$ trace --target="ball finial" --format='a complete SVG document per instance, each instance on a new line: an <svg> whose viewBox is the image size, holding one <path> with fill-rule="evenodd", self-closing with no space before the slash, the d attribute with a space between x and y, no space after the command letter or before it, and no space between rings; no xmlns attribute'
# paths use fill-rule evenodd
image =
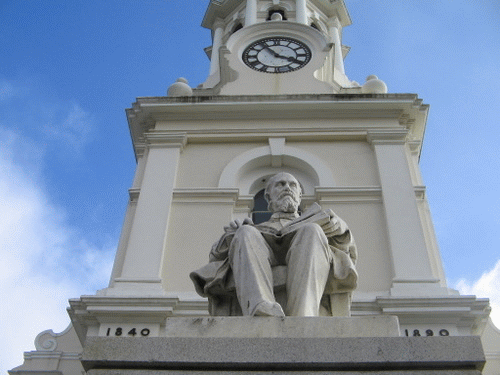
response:
<svg viewBox="0 0 500 375"><path fill-rule="evenodd" d="M192 96L193 92L192 88L188 85L188 81L185 78L181 77L179 78L178 78L176 82L169 87L167 92L167 96L172 97Z"/></svg>
<svg viewBox="0 0 500 375"><path fill-rule="evenodd" d="M388 92L388 89L386 84L375 75L371 75L369 76L368 76L365 84L361 87L362 93L371 94L384 94Z"/></svg>

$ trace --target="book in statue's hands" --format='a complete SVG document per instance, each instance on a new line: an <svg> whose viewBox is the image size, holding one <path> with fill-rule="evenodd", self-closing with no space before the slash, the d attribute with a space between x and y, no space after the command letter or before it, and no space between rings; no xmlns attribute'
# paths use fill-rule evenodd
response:
<svg viewBox="0 0 500 375"><path fill-rule="evenodd" d="M283 235L282 236L295 231L305 224L310 223L315 223L322 227L330 222L332 218L330 211L332 210L320 210L319 212L308 216L304 218L300 217L294 220L284 227L279 231L279 235Z"/></svg>
<svg viewBox="0 0 500 375"><path fill-rule="evenodd" d="M313 203L301 216L293 220L285 226L280 230L275 229L270 227L261 227L259 228L264 235L269 234L279 237L284 236L290 233L294 232L298 229L303 225L307 223L316 223L322 227L330 222L334 215L333 211L328 209L324 211L317 203Z"/></svg>

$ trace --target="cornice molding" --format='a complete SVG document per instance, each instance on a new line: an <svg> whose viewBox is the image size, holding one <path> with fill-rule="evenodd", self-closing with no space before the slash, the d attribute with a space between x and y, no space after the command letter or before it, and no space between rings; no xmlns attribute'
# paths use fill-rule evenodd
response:
<svg viewBox="0 0 500 375"><path fill-rule="evenodd" d="M276 114L276 118L289 117L295 117L301 113L306 112L306 117L321 118L321 114L327 114L330 119L332 115L336 118L394 118L401 122L402 118L414 118L413 114L422 110L426 112L428 108L415 94L311 94L289 95L266 95L202 96L203 90L194 91L199 96L185 97L142 97L137 99L132 108L126 110L128 118L134 121L138 120L142 123L146 122L149 116L156 121L161 120L194 119L198 118L200 113L208 120L212 117L219 118L218 114L224 113L224 118L246 118L248 113L251 118L263 117L261 112L265 112L266 118L278 109L282 109Z"/></svg>
<svg viewBox="0 0 500 375"><path fill-rule="evenodd" d="M473 334L479 334L482 330L487 322L491 309L488 299L471 296L452 295L450 296L426 297L376 297L376 303L380 308L383 314L399 316L401 321L427 321L434 320L438 321L446 316L446 322L455 323L460 327L469 326Z"/></svg>
<svg viewBox="0 0 500 375"><path fill-rule="evenodd" d="M155 131L153 132L149 132L144 135L146 143L149 147L162 148L178 148L183 149L187 143L187 133L176 133L160 131Z"/></svg>
<svg viewBox="0 0 500 375"><path fill-rule="evenodd" d="M387 120L393 126L402 126L408 129L412 139L417 141L423 138L429 105L423 104L416 94L312 94L290 95L244 95L224 96L210 95L209 90L195 90L195 97L139 97L132 107L126 110L129 125L136 155L140 155L147 134L159 126L177 132L185 132L194 142L231 141L243 141L247 135L253 136L254 141L259 136L282 136L299 137L303 135L315 140L325 136L337 139L357 137L377 124L371 124L365 121L371 119ZM353 126L347 126L336 120L356 120L366 120L362 123L353 123ZM281 121L280 126L274 127L266 126L261 128L260 126L273 120ZM314 125L316 120L322 120L318 126L302 126L296 122L302 120L309 125ZM283 122L288 119L293 120L295 125L283 128ZM210 121L215 121L218 125L203 125ZM324 126L325 121L334 126Z"/></svg>
<svg viewBox="0 0 500 375"><path fill-rule="evenodd" d="M136 143L134 148L136 160L143 157L146 151L146 144L144 143L144 139L142 139L142 141Z"/></svg>
<svg viewBox="0 0 500 375"><path fill-rule="evenodd" d="M410 151L413 153L419 153L422 146L422 140L412 140L407 142L408 146L410 147Z"/></svg>
<svg viewBox="0 0 500 375"><path fill-rule="evenodd" d="M458 328L468 328L471 334L480 334L488 320L490 308L488 299L477 298L473 296L450 295L431 297L401 297L379 296L368 299L358 296L355 292L352 303L352 316L395 315L405 324L438 324L448 323ZM208 317L208 303L206 299L198 296L193 292L188 293L168 293L168 295L156 297L137 297L129 296L117 297L83 296L79 299L71 299L69 312L74 326L81 340L85 340L86 334L86 327L96 326L112 317L140 316L144 321L162 324L167 317Z"/></svg>
<svg viewBox="0 0 500 375"><path fill-rule="evenodd" d="M382 202L382 189L378 186L369 186L367 187L317 187L315 190L315 195L313 199L322 203L367 203Z"/></svg>
<svg viewBox="0 0 500 375"><path fill-rule="evenodd" d="M247 211L253 207L253 196L249 195L240 195L239 189L221 188L178 188L173 191L173 203L198 204L202 203L219 204L223 203L230 204L236 204L237 210ZM378 186L370 186L366 187L317 187L315 190L315 195L306 195L302 197L302 201L307 205L314 202L331 203L375 203L382 202L382 188ZM416 199L425 199L426 186L414 186ZM140 188L131 188L129 190L130 202L136 202L140 194Z"/></svg>
<svg viewBox="0 0 500 375"><path fill-rule="evenodd" d="M404 129L381 129L377 130L369 130L367 133L367 140L370 144L375 145L387 145L404 144L407 140L408 134L408 130Z"/></svg>
<svg viewBox="0 0 500 375"><path fill-rule="evenodd" d="M137 202L140 194L140 188L131 188L127 191L129 192L129 196L130 202Z"/></svg>
<svg viewBox="0 0 500 375"><path fill-rule="evenodd" d="M191 188L187 189L181 188L176 188L173 193L173 203L202 203L220 204L222 203L233 204L239 199L239 189L227 189L205 188Z"/></svg>
<svg viewBox="0 0 500 375"><path fill-rule="evenodd" d="M426 195L426 186L420 185L416 186L414 186L415 194L417 199L421 200L425 199Z"/></svg>
<svg viewBox="0 0 500 375"><path fill-rule="evenodd" d="M193 130L187 131L189 143L226 142L266 142L270 138L285 138L289 142L318 141L366 141L366 131L355 129L329 127L324 129L298 128L275 128L249 129L248 127L244 129L212 129L209 134L206 130Z"/></svg>
<svg viewBox="0 0 500 375"><path fill-rule="evenodd" d="M53 352L40 351L36 350L38 351L24 352L24 357L25 361L38 361L42 360L47 361L55 361L59 362L67 360L68 361L81 361L81 352L63 352L59 351ZM36 372L28 371L24 372L17 371L15 372L9 372L15 374L30 374L59 375L63 373L57 371L51 372L52 371Z"/></svg>

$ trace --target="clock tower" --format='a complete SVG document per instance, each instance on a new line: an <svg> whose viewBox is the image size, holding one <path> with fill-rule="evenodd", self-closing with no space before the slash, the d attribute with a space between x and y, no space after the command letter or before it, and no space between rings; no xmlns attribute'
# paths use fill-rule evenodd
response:
<svg viewBox="0 0 500 375"><path fill-rule="evenodd" d="M423 183L418 166L429 108L417 95L389 93L385 83L372 74L362 86L348 78L343 64L350 48L342 44L342 33L352 23L344 0L210 0L201 26L211 30L213 45L205 49L210 61L208 78L194 89L182 77L168 88L167 97L141 97L126 111L137 165L123 228L108 288L70 300L71 327L61 334L45 331L36 338L37 351L29 354L25 364L13 370L11 374L76 374L85 370L89 375L199 373L210 371L232 374L301 372L321 371L330 375L341 371L409 374L424 371L447 374L479 374L484 364L484 355L478 335L482 335L488 362L484 374L493 374L500 365L500 336L489 321L489 300L461 295L447 286ZM208 301L196 293L188 274L206 264L211 246L229 222L262 214L261 195L269 178L279 172L290 172L301 182L303 210L317 202L325 209L332 209L348 223L358 245L358 287L352 296L351 311L332 311L333 316L317 318L209 317Z"/></svg>
<svg viewBox="0 0 500 375"><path fill-rule="evenodd" d="M211 60L210 75L202 87L218 95L256 95L345 93L360 90L359 84L349 81L344 70L344 59L350 49L341 43L342 29L352 23L343 1L316 0L284 0L280 1L250 0L251 1L211 2L203 21L203 26L212 30L213 44L207 51Z"/></svg>

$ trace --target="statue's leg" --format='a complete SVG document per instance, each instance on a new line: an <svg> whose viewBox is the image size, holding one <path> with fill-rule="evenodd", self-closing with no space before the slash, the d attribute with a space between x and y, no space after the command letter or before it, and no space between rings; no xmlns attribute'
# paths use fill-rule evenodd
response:
<svg viewBox="0 0 500 375"><path fill-rule="evenodd" d="M262 235L256 228L248 225L243 225L236 232L230 246L229 253L229 259L233 272L235 281L237 296L244 316L245 315L258 315L283 316L284 314L280 306L275 301L273 290L273 279L271 266L277 264L275 257L269 245L267 244Z"/></svg>
<svg viewBox="0 0 500 375"><path fill-rule="evenodd" d="M321 300L331 267L332 261L332 256L331 251L328 245L328 241L323 231L319 225L312 223L307 223L297 230L292 240L287 256L287 305L285 310L287 316L319 316L319 309Z"/></svg>

